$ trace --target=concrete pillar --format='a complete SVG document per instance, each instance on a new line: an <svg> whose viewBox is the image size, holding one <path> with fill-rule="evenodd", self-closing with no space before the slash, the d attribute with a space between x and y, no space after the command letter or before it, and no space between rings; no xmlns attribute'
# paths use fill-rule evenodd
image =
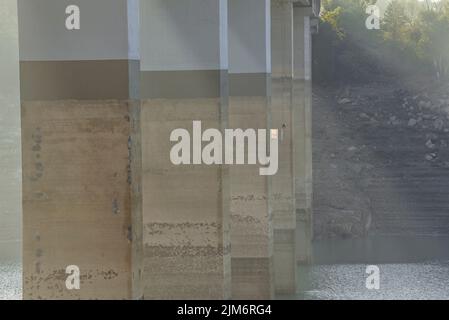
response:
<svg viewBox="0 0 449 320"><path fill-rule="evenodd" d="M20 67L22 110L23 196L23 228L24 299L123 299L141 296L133 284L133 279L138 283L138 268L132 278L132 265L138 266L133 250L138 251L140 197L139 108L137 92L139 63L137 44L138 1L134 0L19 0ZM80 10L80 29L70 30L66 28L66 7L75 4ZM66 268L72 265L79 267L81 281L79 290L69 290L66 286Z"/></svg>
<svg viewBox="0 0 449 320"><path fill-rule="evenodd" d="M311 251L312 231L312 127L311 106L312 102L311 81L311 42L310 17L312 14L312 7L305 7L295 6L294 11L294 74L293 97L293 127L294 137L293 141L294 159L295 195L296 227L297 257L298 263L310 263L312 255Z"/></svg>
<svg viewBox="0 0 449 320"><path fill-rule="evenodd" d="M175 165L171 162L170 151L176 143L169 140L174 129L186 129L192 138L193 121L201 121L203 131L208 128L223 129L227 124L228 89L227 0L141 0L141 75L143 155L144 287L144 299L229 299L231 294L231 267L229 223L229 173L227 167L222 165L188 164Z"/></svg>
<svg viewBox="0 0 449 320"><path fill-rule="evenodd" d="M20 115L19 70L19 56L17 14L17 2L13 0L6 0L0 2L0 71L0 116L0 240L0 262L18 262L21 258L21 169Z"/></svg>
<svg viewBox="0 0 449 320"><path fill-rule="evenodd" d="M279 157L279 171L272 179L272 204L274 227L274 263L276 292L280 294L290 294L296 292L296 272L295 241L296 219L294 207L294 196L292 138L292 87L293 65L293 5L291 0L271 0L271 7L272 73L272 128L278 128L280 132Z"/></svg>
<svg viewBox="0 0 449 320"><path fill-rule="evenodd" d="M229 128L238 129L270 129L270 124L271 67L270 24L270 0L229 0L229 77L230 87L229 110ZM259 176L259 167L254 165L239 165L230 167L231 195L231 230L232 264L232 299L271 299L274 295L273 266L273 240L272 213L269 204L269 186L270 176Z"/></svg>

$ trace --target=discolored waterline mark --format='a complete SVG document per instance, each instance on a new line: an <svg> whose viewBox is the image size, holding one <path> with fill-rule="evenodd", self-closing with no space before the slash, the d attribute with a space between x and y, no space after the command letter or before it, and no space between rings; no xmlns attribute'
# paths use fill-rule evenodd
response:
<svg viewBox="0 0 449 320"><path fill-rule="evenodd" d="M181 128L173 130L170 136L170 142L177 142L172 148L170 154L170 160L175 165L198 165L202 164L209 165L241 165L245 164L254 165L258 164L262 166L259 170L259 175L275 175L278 170L278 156L279 134L278 129L272 129L269 133L269 137L266 129L248 129L244 130L240 129L224 129L224 137L219 129L208 129L202 132L202 126L201 121L193 121L192 132L192 138L188 130ZM267 140L269 139L269 147L267 151Z"/></svg>

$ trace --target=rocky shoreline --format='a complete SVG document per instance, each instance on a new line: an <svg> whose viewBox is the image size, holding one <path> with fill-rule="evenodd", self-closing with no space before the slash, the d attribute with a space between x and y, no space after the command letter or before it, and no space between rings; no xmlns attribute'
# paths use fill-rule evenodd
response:
<svg viewBox="0 0 449 320"><path fill-rule="evenodd" d="M344 238L364 236L368 234L449 235L449 126L449 85L426 80L405 82L394 79L382 79L374 82L340 87L326 87L314 86L313 117L314 175L314 227L316 239L339 237Z"/></svg>

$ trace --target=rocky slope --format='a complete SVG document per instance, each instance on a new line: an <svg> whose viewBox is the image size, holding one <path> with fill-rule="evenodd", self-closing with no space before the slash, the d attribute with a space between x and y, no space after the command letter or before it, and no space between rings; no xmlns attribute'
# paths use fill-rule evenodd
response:
<svg viewBox="0 0 449 320"><path fill-rule="evenodd" d="M347 86L343 88L335 88L314 86L313 116L314 178L314 217L316 238L361 236L368 233L385 234L436 235L449 234L449 86L433 83L424 79L421 83L384 79L368 84Z"/></svg>

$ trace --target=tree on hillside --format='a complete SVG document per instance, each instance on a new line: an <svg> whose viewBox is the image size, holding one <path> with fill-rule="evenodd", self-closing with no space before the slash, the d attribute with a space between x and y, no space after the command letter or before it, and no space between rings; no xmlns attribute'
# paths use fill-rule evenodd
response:
<svg viewBox="0 0 449 320"><path fill-rule="evenodd" d="M432 62L436 73L437 78L444 78L449 76L449 1L443 1L441 4L430 9L422 12L420 16L420 27L422 31L422 36L419 42L419 47L425 58Z"/></svg>
<svg viewBox="0 0 449 320"><path fill-rule="evenodd" d="M380 72L397 76L410 76L416 73L431 73L433 67L433 72L439 78L449 78L449 0L428 0L424 2L419 0L393 0L388 4L381 22L381 30L369 30L364 26L367 17L366 9L368 5L375 4L378 0L323 0L322 5L320 32L316 37L314 43L316 55L314 65L319 68L316 73L335 80L343 78L345 81L354 80L358 81L371 78L376 72Z"/></svg>
<svg viewBox="0 0 449 320"><path fill-rule="evenodd" d="M399 44L403 43L405 39L405 35L411 26L411 22L410 18L406 15L406 8L403 2L398 0L393 0L389 5L386 10L385 15L383 20L382 29L384 32L384 38L393 42Z"/></svg>

